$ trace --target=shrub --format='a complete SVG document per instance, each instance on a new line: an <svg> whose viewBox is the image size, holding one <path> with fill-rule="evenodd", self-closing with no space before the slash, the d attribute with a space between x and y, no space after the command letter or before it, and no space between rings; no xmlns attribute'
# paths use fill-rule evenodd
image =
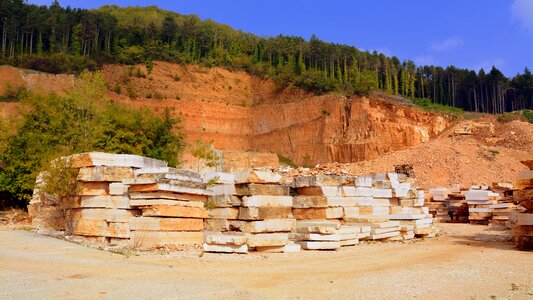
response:
<svg viewBox="0 0 533 300"><path fill-rule="evenodd" d="M178 120L170 118L170 113L167 109L163 118L156 116L150 109L139 110L111 101L105 97L105 81L99 73L83 73L75 82L73 89L64 96L52 94L44 96L29 95L21 101L33 108L25 112L14 133L1 137L2 143L0 150L0 193L8 193L16 204L23 205L30 199L36 176L48 162L59 157L76 153L91 151L103 151L113 153L127 153L147 156L168 161L170 166L179 164L178 157L184 147L183 135L176 133Z"/></svg>

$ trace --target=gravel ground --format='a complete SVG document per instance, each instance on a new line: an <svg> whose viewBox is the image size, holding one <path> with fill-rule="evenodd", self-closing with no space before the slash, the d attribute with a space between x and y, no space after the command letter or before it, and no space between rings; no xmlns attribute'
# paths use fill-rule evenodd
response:
<svg viewBox="0 0 533 300"><path fill-rule="evenodd" d="M143 254L129 256L102 251L22 230L0 229L0 299L77 299L172 298L203 299L207 298L258 299L298 298L303 299L414 299L533 299L533 253L514 250L512 243L501 241L508 233L487 227L462 224L442 224L443 235L435 239L406 243L383 244L379 243L363 244L338 251L320 252L310 251L297 254L255 254L243 255L201 254L194 252L166 254Z"/></svg>

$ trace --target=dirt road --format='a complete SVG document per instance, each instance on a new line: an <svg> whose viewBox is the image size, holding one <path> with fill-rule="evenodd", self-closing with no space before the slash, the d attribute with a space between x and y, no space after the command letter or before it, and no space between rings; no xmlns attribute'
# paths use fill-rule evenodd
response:
<svg viewBox="0 0 533 300"><path fill-rule="evenodd" d="M227 255L188 253L164 255L144 254L130 257L89 248L22 230L0 230L0 299L29 299L33 298L78 299L174 298L275 299L283 298L390 299L488 299L492 298L533 299L533 253L514 250L510 243L476 241L476 236L493 234L483 226L447 224L443 229L447 234L436 239L407 244L366 244L333 252L305 252L297 254L275 254Z"/></svg>

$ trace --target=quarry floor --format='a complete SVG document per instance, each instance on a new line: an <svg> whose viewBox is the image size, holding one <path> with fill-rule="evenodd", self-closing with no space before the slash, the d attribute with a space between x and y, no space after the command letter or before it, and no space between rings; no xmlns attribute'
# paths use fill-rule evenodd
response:
<svg viewBox="0 0 533 300"><path fill-rule="evenodd" d="M281 299L285 298L316 299L332 298L341 299L500 299L533 299L533 253L517 251L509 242L478 241L481 236L483 240L504 237L505 233L486 230L490 227L461 224L439 224L443 233L439 238L410 243L376 244L364 244L331 252L304 252L296 254L257 254L241 255L201 254L194 252L171 254L145 254L129 256L94 249L24 230L0 229L0 299L111 299L145 298L164 299L203 299L207 298L240 299Z"/></svg>

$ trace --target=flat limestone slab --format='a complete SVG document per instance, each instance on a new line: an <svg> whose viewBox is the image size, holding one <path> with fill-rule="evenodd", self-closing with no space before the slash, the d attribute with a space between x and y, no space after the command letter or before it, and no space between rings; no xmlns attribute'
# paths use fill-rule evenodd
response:
<svg viewBox="0 0 533 300"><path fill-rule="evenodd" d="M208 233L206 234L205 235L205 241L207 244L214 245L212 244L221 245L234 245L238 246L246 244L247 240L248 240L247 236L240 234L242 235L232 234L212 233Z"/></svg>
<svg viewBox="0 0 533 300"><path fill-rule="evenodd" d="M318 186L314 187L308 187L298 188L297 190L300 195L314 196L318 196L322 195L332 197L343 197L372 196L372 189L370 188L350 186Z"/></svg>
<svg viewBox="0 0 533 300"><path fill-rule="evenodd" d="M427 218L427 215L426 218L422 219L412 220L400 220L400 224L417 224L415 225L424 224L429 224L433 223L433 218Z"/></svg>
<svg viewBox="0 0 533 300"><path fill-rule="evenodd" d="M97 220L83 220L79 220L71 222L71 227L73 235L96 236L106 237L125 238L130 238L130 229L128 223L110 223L105 221Z"/></svg>
<svg viewBox="0 0 533 300"><path fill-rule="evenodd" d="M139 215L139 211L137 210L108 209L94 208L89 209L72 209L70 213L71 219L75 221L84 220L92 220L112 222L129 222L130 217L134 217Z"/></svg>
<svg viewBox="0 0 533 300"><path fill-rule="evenodd" d="M358 237L359 233L349 233L345 234L339 234L340 240L341 241L349 240L358 239Z"/></svg>
<svg viewBox="0 0 533 300"><path fill-rule="evenodd" d="M241 199L236 196L232 195L218 195L214 196L209 196L207 202L207 207L219 207L217 208L226 207L232 207L239 206L243 205Z"/></svg>
<svg viewBox="0 0 533 300"><path fill-rule="evenodd" d="M129 221L130 225L130 229L136 231L199 231L203 230L203 219L183 218L169 218L147 217L132 217Z"/></svg>
<svg viewBox="0 0 533 300"><path fill-rule="evenodd" d="M231 173L217 172L210 171L206 171L201 174L201 176L204 182L208 182L211 181L217 183L230 184L234 184L235 182L235 175Z"/></svg>
<svg viewBox="0 0 533 300"><path fill-rule="evenodd" d="M298 220L309 219L339 219L343 217L343 207L336 207L332 208L328 207L329 208L317 208L293 209L293 214L294 218Z"/></svg>
<svg viewBox="0 0 533 300"><path fill-rule="evenodd" d="M207 196L203 195L182 194L169 192L132 192L131 189L129 195L131 199L167 199L171 200L194 201L200 201L204 202L207 201Z"/></svg>
<svg viewBox="0 0 533 300"><path fill-rule="evenodd" d="M78 195L83 196L102 196L109 195L109 184L106 182L78 182L79 188L79 190Z"/></svg>
<svg viewBox="0 0 533 300"><path fill-rule="evenodd" d="M399 215L420 214L424 214L423 208L419 207L407 207L394 206L390 207L390 214L393 215Z"/></svg>
<svg viewBox="0 0 533 300"><path fill-rule="evenodd" d="M423 219L427 216L424 214L397 214L393 215L389 215L389 219L394 220L414 220Z"/></svg>
<svg viewBox="0 0 533 300"><path fill-rule="evenodd" d="M214 208L212 209L208 209L208 216L211 218L216 218L233 219L238 219L239 213L239 208Z"/></svg>
<svg viewBox="0 0 533 300"><path fill-rule="evenodd" d="M225 245L209 244L205 243L204 242L203 247L204 252L225 253L238 253L243 254L248 253L248 246L244 244L245 245Z"/></svg>
<svg viewBox="0 0 533 300"><path fill-rule="evenodd" d="M212 218L214 219L205 219L204 222L204 229L208 231L222 232L231 230L230 229L230 225L229 220L225 219L218 219Z"/></svg>
<svg viewBox="0 0 533 300"><path fill-rule="evenodd" d="M269 219L271 220L255 221L230 221L230 229L237 231L251 233L257 233L280 232L290 232L292 228L292 221L289 219Z"/></svg>
<svg viewBox="0 0 533 300"><path fill-rule="evenodd" d="M155 183L151 184L147 184L135 185L130 186L129 191L133 193L142 192L169 192L186 194L199 195L204 195L206 196L211 195L210 191L200 188L188 187L177 185L162 183Z"/></svg>
<svg viewBox="0 0 533 300"><path fill-rule="evenodd" d="M235 173L235 181L237 184L242 183L281 183L283 178L280 174L269 171L251 170L247 170Z"/></svg>
<svg viewBox="0 0 533 300"><path fill-rule="evenodd" d="M241 220L255 220L274 219L293 218L292 211L292 207L279 207L239 207L239 213L238 218Z"/></svg>
<svg viewBox="0 0 533 300"><path fill-rule="evenodd" d="M389 207L378 207L370 206L366 206L364 207L360 207L359 210L359 214L363 216L365 215L380 216L388 216L389 214Z"/></svg>
<svg viewBox="0 0 533 300"><path fill-rule="evenodd" d="M88 153L83 153L70 156L72 167L77 168L97 166L126 167L142 168L153 167L155 168L160 167L165 167L169 164L163 161L151 158L136 155L122 154L112 154L100 152L90 152Z"/></svg>
<svg viewBox="0 0 533 300"><path fill-rule="evenodd" d="M331 234L336 234L340 227L340 222L325 221L315 220L311 220L307 221L297 221L296 226L296 231L299 233L310 233Z"/></svg>
<svg viewBox="0 0 533 300"><path fill-rule="evenodd" d="M372 196L376 198L392 198L392 189L387 189L373 188L372 191Z"/></svg>
<svg viewBox="0 0 533 300"><path fill-rule="evenodd" d="M340 229L338 231L339 234L356 234L361 232L361 227L359 226L350 226L342 225Z"/></svg>
<svg viewBox="0 0 533 300"><path fill-rule="evenodd" d="M402 236L404 240L410 240L415 238L415 235L413 231L412 233L404 234L400 235Z"/></svg>
<svg viewBox="0 0 533 300"><path fill-rule="evenodd" d="M133 168L129 167L114 167L101 166L97 167L88 167L80 168L79 170L77 179L80 181L89 182L122 182L123 179L129 178L133 178Z"/></svg>
<svg viewBox="0 0 533 300"><path fill-rule="evenodd" d="M372 187L372 183L373 181L372 176L361 176L356 178L355 185L357 187Z"/></svg>
<svg viewBox="0 0 533 300"><path fill-rule="evenodd" d="M126 194L128 190L128 186L123 184L120 182L114 182L109 184L109 194L112 195L124 195Z"/></svg>
<svg viewBox="0 0 533 300"><path fill-rule="evenodd" d="M344 213L343 217L346 218L351 218L358 217L360 214L360 208L358 207L343 207Z"/></svg>
<svg viewBox="0 0 533 300"><path fill-rule="evenodd" d="M308 208L327 207L328 205L328 201L327 197L322 195L316 196L302 196L301 195L293 197L293 207L296 208Z"/></svg>
<svg viewBox="0 0 533 300"><path fill-rule="evenodd" d="M355 197L332 197L326 196L327 200L327 206L330 207L353 207L357 205L357 198Z"/></svg>
<svg viewBox="0 0 533 300"><path fill-rule="evenodd" d="M354 239L341 240L340 243L341 247L352 246L358 245L359 244L359 240L358 238L354 238Z"/></svg>
<svg viewBox="0 0 533 300"><path fill-rule="evenodd" d="M400 235L400 232L398 231L394 231L392 232L384 233L380 234L376 234L370 233L370 234L369 238L373 240L388 238L398 236Z"/></svg>
<svg viewBox="0 0 533 300"><path fill-rule="evenodd" d="M135 200L129 200L130 205L134 207L144 206L165 205L173 205L191 207L203 208L204 206L204 202L198 201L181 201L177 200L161 199L137 199Z"/></svg>
<svg viewBox="0 0 533 300"><path fill-rule="evenodd" d="M357 177L349 176L344 176L332 174L315 174L317 175L298 176L293 179L292 187L297 188L305 187L322 186L335 186L350 185L354 183Z"/></svg>
<svg viewBox="0 0 533 300"><path fill-rule="evenodd" d="M294 239L298 241L340 241L341 239L340 235L336 234L326 234L310 233L306 234L300 233L296 233L298 234L294 234Z"/></svg>
<svg viewBox="0 0 533 300"><path fill-rule="evenodd" d="M249 247L262 247L279 246L283 246L287 244L289 239L289 233L260 233L258 234L247 234L247 242L246 242Z"/></svg>
<svg viewBox="0 0 533 300"><path fill-rule="evenodd" d="M80 203L74 203L72 208L98 208L121 209L129 209L131 208L128 197L120 196L82 196L76 199Z"/></svg>
<svg viewBox="0 0 533 300"><path fill-rule="evenodd" d="M275 253L297 253L301 251L301 246L297 244L286 244L288 245L280 246L266 246L256 247L256 251L258 252Z"/></svg>
<svg viewBox="0 0 533 300"><path fill-rule="evenodd" d="M240 196L262 195L279 196L289 196L290 192L290 187L277 184L255 184L242 184L236 185L236 191L235 195Z"/></svg>
<svg viewBox="0 0 533 300"><path fill-rule="evenodd" d="M389 207L390 205L390 199L382 199L370 197L358 197L356 200L356 205L361 207L362 206L382 207Z"/></svg>
<svg viewBox="0 0 533 300"><path fill-rule="evenodd" d="M172 232L150 231L132 231L130 239L133 246L140 249L149 249L157 247L171 246L190 245L202 245L204 240L202 231L194 232Z"/></svg>
<svg viewBox="0 0 533 300"><path fill-rule="evenodd" d="M361 240L362 239L366 239L370 237L370 232L366 232L358 234L358 238Z"/></svg>
<svg viewBox="0 0 533 300"><path fill-rule="evenodd" d="M320 242L314 241L298 241L300 242L295 243L300 245L302 249L309 250L334 250L340 248L341 246L340 242L324 241Z"/></svg>
<svg viewBox="0 0 533 300"><path fill-rule="evenodd" d="M399 231L401 230L400 226L396 226L398 227L382 228L380 228L372 229L371 233L374 234L382 234L392 232Z"/></svg>
<svg viewBox="0 0 533 300"><path fill-rule="evenodd" d="M218 184L208 187L207 188L207 189L210 193L210 195L232 195L236 194L236 189L234 184Z"/></svg>
<svg viewBox="0 0 533 300"><path fill-rule="evenodd" d="M517 216L517 225L533 225L533 213L519 213Z"/></svg>
<svg viewBox="0 0 533 300"><path fill-rule="evenodd" d="M350 224L361 223L377 223L388 222L389 220L388 216L373 216L367 215L365 216L360 216L356 218L345 218L346 222L346 223Z"/></svg>
<svg viewBox="0 0 533 300"><path fill-rule="evenodd" d="M291 196L273 196L262 195L258 196L247 196L243 197L242 201L242 205L246 207L256 207L277 206L281 206L292 207L292 202L293 200Z"/></svg>
<svg viewBox="0 0 533 300"><path fill-rule="evenodd" d="M175 217L194 218L208 218L208 214L206 209L202 208L194 207L188 207L173 205L155 205L148 207L143 207L142 210L143 210L142 215L145 216Z"/></svg>

